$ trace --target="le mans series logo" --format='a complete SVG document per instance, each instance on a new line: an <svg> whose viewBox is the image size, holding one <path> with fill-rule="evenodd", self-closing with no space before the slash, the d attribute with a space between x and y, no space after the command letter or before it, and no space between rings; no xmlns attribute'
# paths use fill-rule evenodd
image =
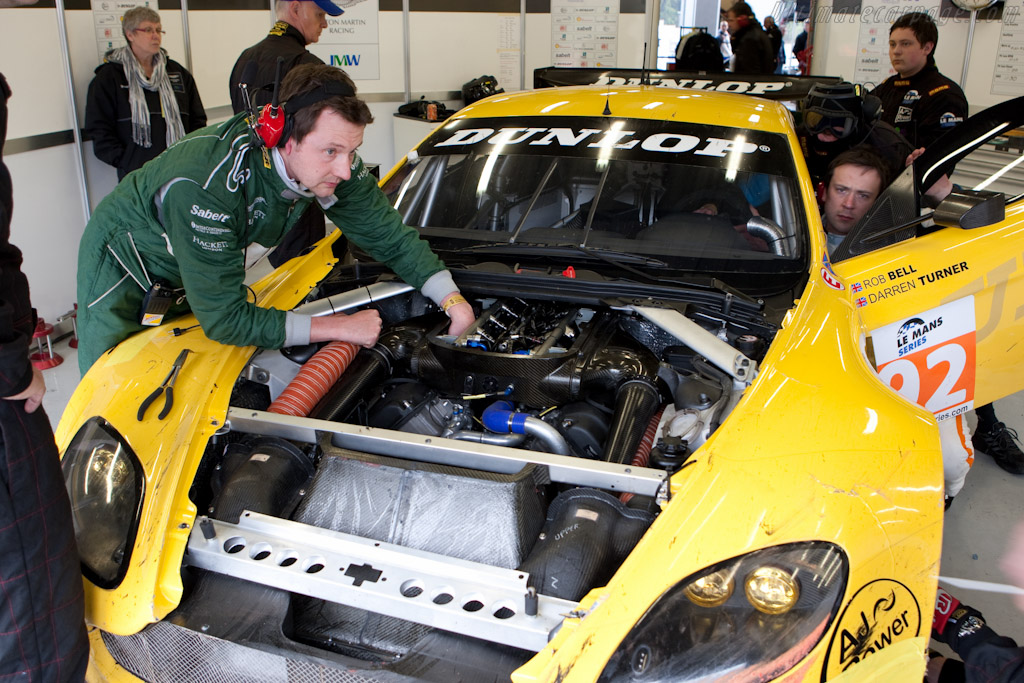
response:
<svg viewBox="0 0 1024 683"><path fill-rule="evenodd" d="M909 319L901 325L897 332L896 340L898 356L902 357L908 353L927 344L927 334L942 326L943 318L939 316L927 321L921 318L916 317Z"/></svg>
<svg viewBox="0 0 1024 683"><path fill-rule="evenodd" d="M822 671L822 681L828 680L867 658L901 640L917 637L921 629L921 609L913 593L902 583L889 579L878 579L865 585L854 595L841 614L829 645Z"/></svg>

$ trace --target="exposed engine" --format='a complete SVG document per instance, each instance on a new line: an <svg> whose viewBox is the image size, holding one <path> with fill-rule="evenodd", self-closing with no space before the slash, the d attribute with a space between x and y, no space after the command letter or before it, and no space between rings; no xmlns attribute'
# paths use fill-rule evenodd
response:
<svg viewBox="0 0 1024 683"><path fill-rule="evenodd" d="M325 347L257 353L237 387L231 405L258 411L232 414L230 433L210 447L194 496L213 524L248 541L267 533L266 548L311 526L335 536L314 542L314 574L329 566L335 544L374 542L343 570L327 576L337 587L266 580L263 585L288 586L288 638L336 655L378 662L435 656L431 647L480 648L481 671L488 670L499 643L511 669L545 643L566 609L609 579L653 521L667 493L667 477L685 465L738 401L774 331L752 304L655 309L629 305L586 305L506 296L474 299L479 318L459 337L446 334L447 319L417 293L404 288L372 297L386 323L376 346L363 350L336 342ZM190 544L193 567L249 578L240 547L209 558ZM508 599L489 598L488 567L513 572L504 578ZM373 592L387 576L400 581L399 607ZM280 407L298 385L299 408ZM483 621L464 625L470 612L479 612ZM459 614L446 622L450 602ZM538 623L511 627L518 618ZM244 562L228 572L224 562Z"/></svg>

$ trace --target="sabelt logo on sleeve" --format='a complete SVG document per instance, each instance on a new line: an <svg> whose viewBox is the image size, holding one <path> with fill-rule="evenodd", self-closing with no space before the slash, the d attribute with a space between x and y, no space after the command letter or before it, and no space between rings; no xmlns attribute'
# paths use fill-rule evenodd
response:
<svg viewBox="0 0 1024 683"><path fill-rule="evenodd" d="M208 209L201 208L197 205L192 205L190 212L191 214L200 218L217 222L224 222L230 218L230 214L214 212Z"/></svg>
<svg viewBox="0 0 1024 683"><path fill-rule="evenodd" d="M455 131L446 139L435 144L435 148L468 146L485 143L506 148L517 145L536 147L541 146L607 148L628 150L638 148L649 152L682 153L718 157L724 157L731 153L753 154L758 151L767 152L768 148L747 141L739 136L734 139L711 137L704 138L680 133L655 133L647 135L641 139L635 137L636 131L617 129L610 130L559 128L468 128Z"/></svg>

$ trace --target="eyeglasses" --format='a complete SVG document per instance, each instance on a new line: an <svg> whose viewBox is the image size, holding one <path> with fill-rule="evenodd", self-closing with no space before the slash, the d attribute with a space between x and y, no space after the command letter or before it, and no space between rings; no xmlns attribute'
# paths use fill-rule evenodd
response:
<svg viewBox="0 0 1024 683"><path fill-rule="evenodd" d="M137 28L133 30L136 32L142 32L151 35L159 34L160 35L166 34L166 31L157 28L149 27L144 28Z"/></svg>

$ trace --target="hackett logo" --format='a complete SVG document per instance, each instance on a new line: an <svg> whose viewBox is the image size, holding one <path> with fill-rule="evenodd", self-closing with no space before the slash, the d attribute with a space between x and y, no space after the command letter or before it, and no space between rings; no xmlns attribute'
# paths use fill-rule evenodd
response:
<svg viewBox="0 0 1024 683"><path fill-rule="evenodd" d="M723 157L730 153L751 154L758 151L769 152L769 147L759 146L741 139L732 139L709 137L704 139L691 135L672 133L654 133L642 139L634 138L636 131L562 128L532 128L475 128L458 130L447 139L437 143L435 147L467 146L482 143L505 146L520 145L628 149L638 148L652 152L679 153L691 152L696 155Z"/></svg>

